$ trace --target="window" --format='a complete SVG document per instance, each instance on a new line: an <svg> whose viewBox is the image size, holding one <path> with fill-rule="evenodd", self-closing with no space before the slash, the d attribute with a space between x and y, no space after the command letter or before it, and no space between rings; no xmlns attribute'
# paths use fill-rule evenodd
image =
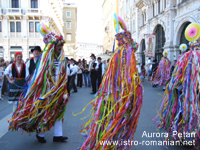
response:
<svg viewBox="0 0 200 150"><path fill-rule="evenodd" d="M31 0L31 8L38 8L38 0Z"/></svg>
<svg viewBox="0 0 200 150"><path fill-rule="evenodd" d="M67 11L67 18L71 18L71 11Z"/></svg>
<svg viewBox="0 0 200 150"><path fill-rule="evenodd" d="M71 51L71 47L67 47L68 51Z"/></svg>
<svg viewBox="0 0 200 150"><path fill-rule="evenodd" d="M135 20L133 20L133 32L135 32Z"/></svg>
<svg viewBox="0 0 200 150"><path fill-rule="evenodd" d="M153 18L155 16L154 11L155 7L154 9L154 3L153 6Z"/></svg>
<svg viewBox="0 0 200 150"><path fill-rule="evenodd" d="M128 12L129 6L128 4L129 2L130 1L126 0L126 12Z"/></svg>
<svg viewBox="0 0 200 150"><path fill-rule="evenodd" d="M29 22L29 32L34 32L34 23L33 22Z"/></svg>
<svg viewBox="0 0 200 150"><path fill-rule="evenodd" d="M16 22L17 30L16 28L17 32L21 32L21 22Z"/></svg>
<svg viewBox="0 0 200 150"><path fill-rule="evenodd" d="M142 27L144 24L144 12L142 15Z"/></svg>
<svg viewBox="0 0 200 150"><path fill-rule="evenodd" d="M10 32L15 32L15 22L10 22Z"/></svg>
<svg viewBox="0 0 200 150"><path fill-rule="evenodd" d="M71 34L67 34L67 41L71 41Z"/></svg>
<svg viewBox="0 0 200 150"><path fill-rule="evenodd" d="M12 0L12 8L19 8L19 1L17 0Z"/></svg>
<svg viewBox="0 0 200 150"><path fill-rule="evenodd" d="M164 0L164 8L166 8L166 0Z"/></svg>
<svg viewBox="0 0 200 150"><path fill-rule="evenodd" d="M67 22L67 29L71 29L71 22Z"/></svg>
<svg viewBox="0 0 200 150"><path fill-rule="evenodd" d="M160 12L160 0L158 0L158 15Z"/></svg>
<svg viewBox="0 0 200 150"><path fill-rule="evenodd" d="M37 26L39 23L40 22L35 22L35 32L39 32Z"/></svg>
<svg viewBox="0 0 200 150"><path fill-rule="evenodd" d="M2 32L2 23L0 21L0 32Z"/></svg>

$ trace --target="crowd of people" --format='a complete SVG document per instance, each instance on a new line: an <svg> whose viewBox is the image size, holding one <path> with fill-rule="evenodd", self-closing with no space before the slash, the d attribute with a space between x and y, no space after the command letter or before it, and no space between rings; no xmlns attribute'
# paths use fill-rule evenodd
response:
<svg viewBox="0 0 200 150"><path fill-rule="evenodd" d="M93 54L89 57L91 57L91 61L87 62L88 61L84 59L80 59L77 61L72 58L70 59L66 56L67 66L69 70L68 79L68 90L69 96L72 89L74 89L73 90L72 94L78 92L77 87L79 88L86 87L92 87L92 91L91 94L95 94L101 83L104 74L106 69L107 64L109 60L104 60L102 61L101 57L95 58L97 57ZM36 63L37 60L40 55L41 51L41 47L39 46L35 46L31 51L33 54L33 58L28 59L25 63L22 58L22 53L19 52L15 54L15 61L4 61L4 59L0 60L0 90L1 90L0 94L0 100L4 100L1 96L2 95L8 95L10 86L14 85L14 83L19 81L20 80L15 80L14 76L15 72L17 76L23 72L24 76L19 76L26 80L22 80L24 81L28 81L33 73ZM21 65L23 64L25 68L21 70ZM18 93L17 100L19 97L22 91ZM16 89L18 88L16 87L11 87ZM23 90L23 88L20 89ZM16 68L15 66L16 63Z"/></svg>
<svg viewBox="0 0 200 150"><path fill-rule="evenodd" d="M70 71L70 73L68 76L68 92L70 96L71 90L71 89L75 90L71 93L76 93L78 92L77 87L82 88L84 84L84 87L92 87L92 91L91 94L95 94L100 85L104 74L106 69L107 63L109 60L105 61L107 60L102 61L101 57L98 57L96 61L96 57L93 53L90 57L91 57L91 62L90 60L88 64L87 61L88 60L82 59L83 60L79 59L80 60L76 61L72 58L70 59L67 57L66 56L67 65ZM77 84L74 82L77 81Z"/></svg>

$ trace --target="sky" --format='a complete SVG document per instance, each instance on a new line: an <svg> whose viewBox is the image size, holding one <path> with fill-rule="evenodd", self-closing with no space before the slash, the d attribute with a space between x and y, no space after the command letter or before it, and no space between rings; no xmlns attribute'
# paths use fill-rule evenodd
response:
<svg viewBox="0 0 200 150"><path fill-rule="evenodd" d="M104 0L76 0L77 8L77 42L92 43L102 45L103 43L103 30L102 13L103 13L102 9L102 5Z"/></svg>

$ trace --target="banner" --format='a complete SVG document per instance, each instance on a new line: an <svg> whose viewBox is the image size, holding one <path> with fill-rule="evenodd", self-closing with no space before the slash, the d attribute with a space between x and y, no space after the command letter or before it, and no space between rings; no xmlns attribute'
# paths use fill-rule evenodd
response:
<svg viewBox="0 0 200 150"><path fill-rule="evenodd" d="M155 57L155 51L156 37L155 33L151 34L145 34L145 45L146 49L145 54L146 57Z"/></svg>

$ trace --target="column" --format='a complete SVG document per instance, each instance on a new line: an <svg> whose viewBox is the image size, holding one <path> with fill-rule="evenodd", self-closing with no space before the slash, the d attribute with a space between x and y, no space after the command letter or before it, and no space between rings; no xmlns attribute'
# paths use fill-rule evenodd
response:
<svg viewBox="0 0 200 150"><path fill-rule="evenodd" d="M155 12L155 16L158 15L158 3L159 2L155 1L155 9L154 7Z"/></svg>
<svg viewBox="0 0 200 150"><path fill-rule="evenodd" d="M179 46L174 46L174 60L177 60L180 54Z"/></svg>
<svg viewBox="0 0 200 150"><path fill-rule="evenodd" d="M23 55L23 59L25 62L28 57L29 59L29 53L28 40L27 38L23 38L22 41L22 47L23 51L22 49Z"/></svg>
<svg viewBox="0 0 200 150"><path fill-rule="evenodd" d="M9 38L4 38L3 41L4 55L5 62L6 61L10 61L10 55L9 48L10 48L8 44L9 42L8 43Z"/></svg>

